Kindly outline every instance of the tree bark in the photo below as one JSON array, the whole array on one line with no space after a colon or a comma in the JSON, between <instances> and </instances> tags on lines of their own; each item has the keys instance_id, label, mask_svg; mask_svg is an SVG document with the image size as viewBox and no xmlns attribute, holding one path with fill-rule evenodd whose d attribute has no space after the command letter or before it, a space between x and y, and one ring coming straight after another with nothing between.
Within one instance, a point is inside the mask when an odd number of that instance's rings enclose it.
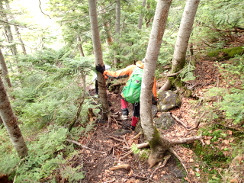
<instances>
[{"instance_id":1,"label":"tree bark","mask_svg":"<svg viewBox=\"0 0 244 183\"><path fill-rule=\"evenodd\" d=\"M0 63L2 71L2 74L4 79L8 86L8 87L12 87L12 86L8 73L8 68L7 68L5 60L1 50L1 47L0 50Z\"/></svg>"},{"instance_id":2,"label":"tree bark","mask_svg":"<svg viewBox=\"0 0 244 183\"><path fill-rule=\"evenodd\" d=\"M138 28L141 29L142 29L143 19L143 12L142 14L144 7L145 9L146 4L146 0L143 0L142 5L142 9L139 17L138 24Z\"/></svg>"},{"instance_id":3,"label":"tree bark","mask_svg":"<svg viewBox=\"0 0 244 183\"><path fill-rule=\"evenodd\" d=\"M140 101L141 105L140 113L141 115L141 124L145 135L149 143L152 150L149 159L149 165L154 164L150 161L154 161L168 149L169 145L168 141L164 140L164 142L160 137L160 135L156 128L153 124L153 117L151 112L152 100L152 88L154 79L154 75L156 67L156 63L158 58L160 47L161 47L162 39L165 29L167 19L170 6L172 0L158 0L156 10L152 26L149 42L146 53L144 71L142 80Z\"/></svg>"},{"instance_id":4,"label":"tree bark","mask_svg":"<svg viewBox=\"0 0 244 183\"><path fill-rule=\"evenodd\" d=\"M92 36L94 50L95 58L95 64L96 66L100 65L104 67L102 51L99 33L98 26L97 17L96 4L96 0L89 0L89 10L91 26ZM99 72L97 73L98 89L99 87L98 95L100 99L102 106L102 116L103 120L107 120L108 118L109 110L108 99L107 101L106 85L105 80L103 76L104 75Z\"/></svg>"},{"instance_id":5,"label":"tree bark","mask_svg":"<svg viewBox=\"0 0 244 183\"><path fill-rule=\"evenodd\" d=\"M159 52L162 41L162 39L164 32L168 15L168 12L171 4L171 0L159 0L157 4L156 10L154 18L151 32L149 42L146 53L145 60L145 64L143 76L142 81L142 88L140 100L141 106L141 115L142 125L143 129L148 141L151 141L155 132L155 129L152 122L151 106L152 104L152 88L154 79L154 75Z\"/></svg>"},{"instance_id":6,"label":"tree bark","mask_svg":"<svg viewBox=\"0 0 244 183\"><path fill-rule=\"evenodd\" d=\"M0 76L0 116L3 122L5 127L6 127L11 140L20 158L21 157L22 158L26 156L28 152L28 150L22 135L19 127L17 123L17 119L14 114L8 97L1 78Z\"/></svg>"},{"instance_id":7,"label":"tree bark","mask_svg":"<svg viewBox=\"0 0 244 183\"><path fill-rule=\"evenodd\" d=\"M196 13L200 0L187 0L186 5L184 9L183 15L181 21L179 31L178 33L176 42L173 56L172 63L171 73L175 73L179 71L184 67L185 63L185 58L188 45L188 43L192 29ZM169 79L167 80L170 80L166 83L168 87L164 86L164 90L168 90L173 85L175 85L174 82ZM170 81L170 85L169 82Z\"/></svg>"}]
</instances>

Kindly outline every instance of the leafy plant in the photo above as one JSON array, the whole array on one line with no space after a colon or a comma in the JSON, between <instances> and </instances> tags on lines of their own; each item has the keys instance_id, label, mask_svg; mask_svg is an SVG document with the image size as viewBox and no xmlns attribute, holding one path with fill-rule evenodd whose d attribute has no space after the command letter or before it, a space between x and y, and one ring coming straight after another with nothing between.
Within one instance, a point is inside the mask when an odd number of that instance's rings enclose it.
<instances>
[{"instance_id":1,"label":"leafy plant","mask_svg":"<svg viewBox=\"0 0 244 183\"><path fill-rule=\"evenodd\" d=\"M148 159L149 155L149 150L145 149L138 149L137 145L136 144L132 144L131 149L134 154L138 155L141 160L145 160Z\"/></svg>"}]
</instances>

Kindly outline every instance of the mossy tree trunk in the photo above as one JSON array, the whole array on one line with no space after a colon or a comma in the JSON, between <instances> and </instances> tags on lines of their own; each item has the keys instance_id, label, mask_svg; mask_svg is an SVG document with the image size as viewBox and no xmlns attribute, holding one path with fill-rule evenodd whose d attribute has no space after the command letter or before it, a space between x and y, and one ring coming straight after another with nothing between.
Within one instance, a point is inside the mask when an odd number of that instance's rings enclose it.
<instances>
[{"instance_id":1,"label":"mossy tree trunk","mask_svg":"<svg viewBox=\"0 0 244 183\"><path fill-rule=\"evenodd\" d=\"M27 146L26 145L19 127L17 123L17 119L14 114L8 97L2 80L0 76L0 116L3 122L3 123L7 130L11 140L20 158L21 157L22 158L26 156L28 152Z\"/></svg>"},{"instance_id":2,"label":"mossy tree trunk","mask_svg":"<svg viewBox=\"0 0 244 183\"><path fill-rule=\"evenodd\" d=\"M194 20L200 0L187 0L184 10L180 25L179 31L178 33L174 51L172 62L171 73L176 73L180 71L185 65L185 58L188 45L188 42L191 34L194 21ZM163 85L159 92L164 91L170 89L172 85L173 85L178 88L184 87L183 86L180 80L176 77L169 77L167 81L164 86Z\"/></svg>"},{"instance_id":3,"label":"mossy tree trunk","mask_svg":"<svg viewBox=\"0 0 244 183\"><path fill-rule=\"evenodd\" d=\"M99 32L98 26L97 15L96 4L96 0L89 0L89 13L91 25L92 37L94 50L95 58L95 64L96 66L100 65L104 67L102 51ZM107 120L108 118L109 110L108 99L107 101L106 85L105 80L103 76L104 75L99 72L97 74L98 87L99 91L98 93L102 106L102 118L103 120Z\"/></svg>"},{"instance_id":4,"label":"mossy tree trunk","mask_svg":"<svg viewBox=\"0 0 244 183\"><path fill-rule=\"evenodd\" d=\"M159 0L157 4L156 10L152 26L149 42L146 53L144 71L142 81L142 88L140 100L141 106L140 112L141 116L141 122L144 133L146 137L149 142L152 152L149 159L149 164L151 164L150 161L153 161L163 154L167 148L165 148L165 143L161 139L159 133L153 124L153 117L151 112L152 102L152 88L154 80L154 75L159 52L161 45L169 10L171 4L171 0Z\"/></svg>"}]
</instances>

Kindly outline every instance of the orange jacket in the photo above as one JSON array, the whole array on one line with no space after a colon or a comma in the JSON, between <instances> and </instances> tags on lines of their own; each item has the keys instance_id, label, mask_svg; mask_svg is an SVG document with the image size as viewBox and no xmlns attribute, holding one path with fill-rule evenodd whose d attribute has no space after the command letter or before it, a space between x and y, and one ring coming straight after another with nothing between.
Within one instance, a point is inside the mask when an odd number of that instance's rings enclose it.
<instances>
[{"instance_id":1,"label":"orange jacket","mask_svg":"<svg viewBox=\"0 0 244 183\"><path fill-rule=\"evenodd\" d=\"M144 63L140 62L142 61L138 61L137 60L136 65L132 65L128 66L125 68L117 71L113 71L105 70L103 74L105 78L113 78L117 79L122 78L130 77L130 76L135 68L137 67L144 68ZM157 97L156 85L156 81L154 77L154 81L152 91L154 97Z\"/></svg>"}]
</instances>

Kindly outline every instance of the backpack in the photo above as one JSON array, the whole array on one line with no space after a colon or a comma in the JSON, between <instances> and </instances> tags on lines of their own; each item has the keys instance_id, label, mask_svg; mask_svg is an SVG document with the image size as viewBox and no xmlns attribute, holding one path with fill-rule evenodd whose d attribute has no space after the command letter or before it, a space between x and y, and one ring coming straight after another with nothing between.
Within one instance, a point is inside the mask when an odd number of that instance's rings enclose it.
<instances>
[{"instance_id":1,"label":"backpack","mask_svg":"<svg viewBox=\"0 0 244 183\"><path fill-rule=\"evenodd\" d=\"M142 69L138 67L136 68L135 68L131 75L122 91L122 96L127 102L132 103L138 103L140 100L141 85L142 79L143 69Z\"/></svg>"}]
</instances>

